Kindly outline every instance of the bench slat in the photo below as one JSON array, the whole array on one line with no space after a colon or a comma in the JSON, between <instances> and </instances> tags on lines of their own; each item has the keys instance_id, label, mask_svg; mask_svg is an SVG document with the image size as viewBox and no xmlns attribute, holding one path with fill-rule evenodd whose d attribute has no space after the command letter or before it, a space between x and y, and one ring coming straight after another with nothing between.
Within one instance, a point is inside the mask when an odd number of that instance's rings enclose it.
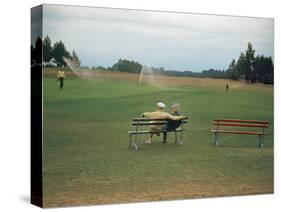
<instances>
[{"instance_id":1,"label":"bench slat","mask_svg":"<svg viewBox=\"0 0 281 212\"><path fill-rule=\"evenodd\" d=\"M157 125L163 125L169 123L166 121L153 121L149 122L145 121L143 122L134 122L133 121L132 126L138 126L136 125L142 126ZM182 123L186 124L188 122L186 121L182 121Z\"/></svg>"},{"instance_id":2,"label":"bench slat","mask_svg":"<svg viewBox=\"0 0 281 212\"><path fill-rule=\"evenodd\" d=\"M168 123L166 122L141 122L137 123L133 122L132 125L133 126L138 126L136 125L143 126L158 125L164 125Z\"/></svg>"},{"instance_id":3,"label":"bench slat","mask_svg":"<svg viewBox=\"0 0 281 212\"><path fill-rule=\"evenodd\" d=\"M166 119L160 118L134 118L133 121L140 121L138 122L147 121L166 121Z\"/></svg>"},{"instance_id":4,"label":"bench slat","mask_svg":"<svg viewBox=\"0 0 281 212\"><path fill-rule=\"evenodd\" d=\"M139 132L133 131L128 131L129 134L141 134L156 133L161 133L166 132L161 130L162 131L153 131L147 130L143 130L141 131L137 131ZM175 132L176 131L177 132L184 131L184 129L177 129L174 131L166 131L169 132Z\"/></svg>"},{"instance_id":5,"label":"bench slat","mask_svg":"<svg viewBox=\"0 0 281 212\"><path fill-rule=\"evenodd\" d=\"M244 134L259 135L267 135L267 133L260 132L244 131L235 131L219 130L212 130L213 133L223 133L238 134Z\"/></svg>"},{"instance_id":6,"label":"bench slat","mask_svg":"<svg viewBox=\"0 0 281 212\"><path fill-rule=\"evenodd\" d=\"M214 119L215 122L236 122L245 123L249 123L264 124L269 124L269 121L254 120L250 120L234 119Z\"/></svg>"},{"instance_id":7,"label":"bench slat","mask_svg":"<svg viewBox=\"0 0 281 212\"><path fill-rule=\"evenodd\" d=\"M267 128L270 126L267 124L240 124L230 123L226 123L214 122L213 125L222 126L230 126L245 127L252 127L263 128Z\"/></svg>"},{"instance_id":8,"label":"bench slat","mask_svg":"<svg viewBox=\"0 0 281 212\"><path fill-rule=\"evenodd\" d=\"M156 118L134 118L133 121L140 121L138 122L145 121L167 121L171 119ZM186 120L189 118L186 117L187 118L183 119L181 120Z\"/></svg>"}]
</instances>

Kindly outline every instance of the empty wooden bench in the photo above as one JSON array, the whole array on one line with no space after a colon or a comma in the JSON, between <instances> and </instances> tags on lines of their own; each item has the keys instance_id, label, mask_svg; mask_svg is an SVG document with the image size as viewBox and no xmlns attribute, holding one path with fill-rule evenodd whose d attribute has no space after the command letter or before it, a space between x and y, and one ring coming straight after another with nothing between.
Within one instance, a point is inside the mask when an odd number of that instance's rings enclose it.
<instances>
[{"instance_id":1,"label":"empty wooden bench","mask_svg":"<svg viewBox=\"0 0 281 212\"><path fill-rule=\"evenodd\" d=\"M217 147L219 144L219 134L236 134L253 135L258 136L259 142L259 147L263 147L264 141L264 136L268 134L264 131L269 127L269 121L253 120L232 119L214 119L213 124L216 127L210 132L214 133L214 143Z\"/></svg>"},{"instance_id":2,"label":"empty wooden bench","mask_svg":"<svg viewBox=\"0 0 281 212\"><path fill-rule=\"evenodd\" d=\"M136 149L138 149L140 142L140 136L144 134L159 133L163 133L174 132L175 134L175 143L183 144L182 138L184 129L184 124L188 123L187 122L187 118L180 120L181 122L180 126L176 129L172 131L167 131L163 129L157 130L151 130L150 127L152 126L159 125L163 125L163 126L167 124L169 120L165 119L147 118L134 118L132 124L134 128L134 130L130 131L128 131L130 138L130 140L129 147L133 147ZM177 133L180 133L180 141L178 141L178 137Z\"/></svg>"}]
</instances>

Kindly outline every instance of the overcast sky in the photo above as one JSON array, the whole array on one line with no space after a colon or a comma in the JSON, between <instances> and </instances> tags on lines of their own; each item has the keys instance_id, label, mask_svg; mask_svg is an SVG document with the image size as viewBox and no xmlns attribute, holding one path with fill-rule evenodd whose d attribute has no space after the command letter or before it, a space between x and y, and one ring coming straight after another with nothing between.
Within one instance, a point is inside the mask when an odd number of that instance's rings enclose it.
<instances>
[{"instance_id":1,"label":"overcast sky","mask_svg":"<svg viewBox=\"0 0 281 212\"><path fill-rule=\"evenodd\" d=\"M43 36L49 35L53 43L62 39L69 51L75 50L80 58L82 65L90 66L112 66L119 58L123 58L137 61L148 66L161 67L168 69L199 71L211 68L222 69L226 69L233 58L238 58L241 51L245 50L250 40L256 50L256 54L263 54L266 56L273 56L274 52L274 37L273 39L274 26L273 19L238 17L160 12L84 7L44 5L43 14Z\"/></svg>"}]
</instances>

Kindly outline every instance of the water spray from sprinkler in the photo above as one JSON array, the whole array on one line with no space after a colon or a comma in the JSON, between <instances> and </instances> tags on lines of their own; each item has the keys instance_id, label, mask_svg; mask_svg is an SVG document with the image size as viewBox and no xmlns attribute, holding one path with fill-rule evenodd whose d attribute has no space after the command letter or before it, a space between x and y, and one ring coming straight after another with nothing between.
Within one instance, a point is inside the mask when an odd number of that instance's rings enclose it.
<instances>
[{"instance_id":1,"label":"water spray from sprinkler","mask_svg":"<svg viewBox=\"0 0 281 212\"><path fill-rule=\"evenodd\" d=\"M86 69L80 68L79 64L72 60L68 58L64 57L63 58L64 61L70 69L81 79L85 79L87 80L95 78L95 71L93 70Z\"/></svg>"},{"instance_id":2,"label":"water spray from sprinkler","mask_svg":"<svg viewBox=\"0 0 281 212\"><path fill-rule=\"evenodd\" d=\"M139 83L140 85L144 83L155 85L156 83L155 79L155 75L153 69L145 65L142 65L142 67L139 78Z\"/></svg>"}]
</instances>

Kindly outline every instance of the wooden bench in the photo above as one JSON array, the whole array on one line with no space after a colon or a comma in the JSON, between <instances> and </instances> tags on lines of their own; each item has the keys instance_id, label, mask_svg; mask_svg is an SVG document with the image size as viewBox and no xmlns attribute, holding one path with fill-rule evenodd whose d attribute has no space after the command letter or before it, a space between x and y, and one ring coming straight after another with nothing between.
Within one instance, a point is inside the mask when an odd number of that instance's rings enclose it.
<instances>
[{"instance_id":1,"label":"wooden bench","mask_svg":"<svg viewBox=\"0 0 281 212\"><path fill-rule=\"evenodd\" d=\"M239 134L250 135L254 135L258 136L259 140L259 147L263 147L264 141L264 136L268 134L264 131L269 127L269 121L253 120L230 119L214 119L213 124L216 128L210 131L215 134L214 135L214 143L217 147L219 143L218 135L221 134ZM244 130L239 130L242 128ZM254 130L254 129L258 129L259 130Z\"/></svg>"},{"instance_id":2,"label":"wooden bench","mask_svg":"<svg viewBox=\"0 0 281 212\"><path fill-rule=\"evenodd\" d=\"M138 149L140 142L140 136L144 134L159 133L163 133L174 132L175 134L175 143L183 145L182 136L183 136L184 126L187 122L187 118L180 120L181 122L180 126L176 129L172 131L167 131L163 129L158 130L154 130L154 131L149 128L152 126L159 125L163 125L163 126L167 124L169 120L168 119L144 118L134 118L132 124L134 128L134 130L130 131L128 131L130 138L130 140L129 147L133 147L136 149ZM180 133L180 141L178 141L178 137L177 133Z\"/></svg>"}]
</instances>

